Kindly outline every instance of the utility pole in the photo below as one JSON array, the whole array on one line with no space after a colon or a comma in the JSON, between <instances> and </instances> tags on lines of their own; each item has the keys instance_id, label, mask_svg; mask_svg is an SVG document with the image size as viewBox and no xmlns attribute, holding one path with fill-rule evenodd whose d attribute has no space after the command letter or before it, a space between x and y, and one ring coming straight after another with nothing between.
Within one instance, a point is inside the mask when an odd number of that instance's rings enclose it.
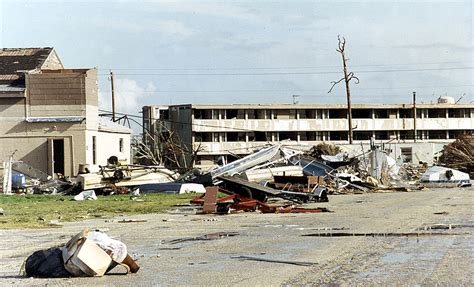
<instances>
[{"instance_id":1,"label":"utility pole","mask_svg":"<svg viewBox=\"0 0 474 287\"><path fill-rule=\"evenodd\" d=\"M335 85L344 80L345 84L347 100L348 127L349 131L348 137L349 141L349 145L353 143L353 136L352 119L351 98L350 93L349 82L353 79L355 79L357 85L359 81L358 77L354 76L354 72L347 72L347 61L350 59L346 59L345 54L345 47L346 41L344 37L342 37L342 41L339 35L338 38L338 49L335 50L340 53L342 57L344 77L337 81L330 82L333 84L331 88L328 92L329 93L331 92Z\"/></svg>"},{"instance_id":2,"label":"utility pole","mask_svg":"<svg viewBox=\"0 0 474 287\"><path fill-rule=\"evenodd\" d=\"M414 141L416 144L417 136L416 119L417 117L416 112L416 92L413 92L413 123L414 137Z\"/></svg>"},{"instance_id":3,"label":"utility pole","mask_svg":"<svg viewBox=\"0 0 474 287\"><path fill-rule=\"evenodd\" d=\"M112 71L110 71L111 88L112 104L112 121L115 122L115 103L114 86L114 76Z\"/></svg>"}]
</instances>

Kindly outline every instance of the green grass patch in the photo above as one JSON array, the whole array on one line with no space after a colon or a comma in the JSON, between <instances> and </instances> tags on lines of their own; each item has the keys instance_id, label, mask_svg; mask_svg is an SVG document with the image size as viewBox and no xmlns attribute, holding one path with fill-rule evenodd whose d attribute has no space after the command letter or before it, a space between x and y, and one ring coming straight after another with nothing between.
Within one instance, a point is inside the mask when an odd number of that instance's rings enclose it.
<instances>
[{"instance_id":1,"label":"green grass patch","mask_svg":"<svg viewBox=\"0 0 474 287\"><path fill-rule=\"evenodd\" d=\"M98 196L97 200L76 201L72 200L72 196L54 195L0 195L0 206L4 211L4 216L0 215L0 229L25 228L42 228L54 226L49 223L52 221L67 222L98 218L125 215L157 213L162 213L169 209L176 204L188 203L196 194L147 194L137 197L141 200L131 200L136 196L124 195Z\"/></svg>"}]
</instances>

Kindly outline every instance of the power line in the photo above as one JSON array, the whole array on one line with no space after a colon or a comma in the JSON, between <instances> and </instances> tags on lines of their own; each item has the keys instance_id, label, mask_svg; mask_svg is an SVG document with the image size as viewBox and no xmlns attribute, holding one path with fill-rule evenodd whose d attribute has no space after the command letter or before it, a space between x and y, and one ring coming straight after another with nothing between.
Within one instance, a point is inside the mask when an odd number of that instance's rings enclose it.
<instances>
[{"instance_id":1,"label":"power line","mask_svg":"<svg viewBox=\"0 0 474 287\"><path fill-rule=\"evenodd\" d=\"M199 67L177 68L98 68L98 70L114 70L119 71L126 70L131 71L135 70L150 71L172 71L195 70L268 70L291 69L309 69L332 68L336 68L340 66L334 65L324 65L326 66L321 66L293 67L295 66L285 67ZM467 63L471 63L474 61L448 61L446 62L430 62L408 63L381 64L351 65L353 67L368 67L391 66L402 66L425 65L435 65Z\"/></svg>"},{"instance_id":2,"label":"power line","mask_svg":"<svg viewBox=\"0 0 474 287\"><path fill-rule=\"evenodd\" d=\"M127 76L260 76L283 75L309 75L332 74L341 74L341 71L314 71L310 72L273 72L251 73L116 73L116 75ZM474 68L474 67L451 67L447 68L432 68L410 69L402 69L380 70L358 70L352 71L355 73L380 73L403 72L410 72L431 71L454 70L469 70ZM109 74L98 74L104 76Z\"/></svg>"},{"instance_id":3,"label":"power line","mask_svg":"<svg viewBox=\"0 0 474 287\"><path fill-rule=\"evenodd\" d=\"M129 93L142 93L149 94L172 93L217 93L240 92L311 92L322 91L327 92L328 89L290 89L286 90L280 89L255 89L233 90L164 90L148 91L126 90L119 90L115 89L116 92ZM456 85L434 86L421 86L413 87L415 86L393 87L371 87L365 88L355 87L356 90L382 90L405 89L440 88L459 87L473 87L474 85ZM105 93L110 93L110 90L99 90Z\"/></svg>"}]
</instances>

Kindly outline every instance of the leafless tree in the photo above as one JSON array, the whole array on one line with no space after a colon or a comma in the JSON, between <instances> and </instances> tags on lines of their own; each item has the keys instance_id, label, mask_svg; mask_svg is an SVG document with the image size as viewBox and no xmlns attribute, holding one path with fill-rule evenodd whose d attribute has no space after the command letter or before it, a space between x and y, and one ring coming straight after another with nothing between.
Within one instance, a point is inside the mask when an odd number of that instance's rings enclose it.
<instances>
[{"instance_id":1,"label":"leafless tree","mask_svg":"<svg viewBox=\"0 0 474 287\"><path fill-rule=\"evenodd\" d=\"M337 81L331 81L332 85L328 93L331 93L335 85L339 83L344 80L346 89L348 112L349 136L349 143L352 144L353 142L352 113L351 104L350 90L349 85L350 81L354 79L356 85L359 83L359 78L355 76L353 72L347 72L347 62L348 60L345 55L345 49L346 41L344 37L341 38L338 34L338 47L336 51L341 54L342 58L343 66L344 77L343 77Z\"/></svg>"}]
</instances>

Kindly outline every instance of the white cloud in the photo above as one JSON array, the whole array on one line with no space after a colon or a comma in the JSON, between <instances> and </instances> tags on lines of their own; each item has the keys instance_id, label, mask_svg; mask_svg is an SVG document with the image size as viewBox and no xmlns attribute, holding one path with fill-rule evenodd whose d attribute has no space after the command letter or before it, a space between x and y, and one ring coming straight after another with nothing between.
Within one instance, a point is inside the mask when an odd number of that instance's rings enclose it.
<instances>
[{"instance_id":1,"label":"white cloud","mask_svg":"<svg viewBox=\"0 0 474 287\"><path fill-rule=\"evenodd\" d=\"M129 79L125 78L126 79L115 79L114 83L115 97L115 109L117 113L124 113L129 114L138 115L143 105L143 100L153 92L156 91L156 87L150 81L145 88L141 86L134 80ZM111 109L111 95L99 92L99 104L100 108L110 111Z\"/></svg>"}]
</instances>

